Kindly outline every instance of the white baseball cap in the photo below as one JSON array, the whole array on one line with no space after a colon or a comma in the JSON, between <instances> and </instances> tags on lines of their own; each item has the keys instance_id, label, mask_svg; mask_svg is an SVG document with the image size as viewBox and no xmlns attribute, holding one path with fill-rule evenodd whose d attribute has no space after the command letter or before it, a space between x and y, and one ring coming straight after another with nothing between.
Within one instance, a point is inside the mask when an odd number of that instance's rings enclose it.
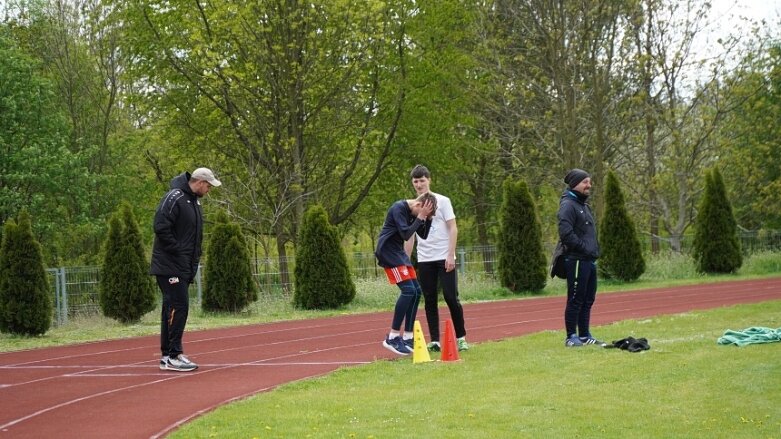
<instances>
[{"instance_id":1,"label":"white baseball cap","mask_svg":"<svg viewBox=\"0 0 781 439\"><path fill-rule=\"evenodd\" d=\"M216 178L211 170L207 168L197 168L191 173L191 178L199 180L204 180L211 184L212 186L217 187L221 185L221 181Z\"/></svg>"}]
</instances>

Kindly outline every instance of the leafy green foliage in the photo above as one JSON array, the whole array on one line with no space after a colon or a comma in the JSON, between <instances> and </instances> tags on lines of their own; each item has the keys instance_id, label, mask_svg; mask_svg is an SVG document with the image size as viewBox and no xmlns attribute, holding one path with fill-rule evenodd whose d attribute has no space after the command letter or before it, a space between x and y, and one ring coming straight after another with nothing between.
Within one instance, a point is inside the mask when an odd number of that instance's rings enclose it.
<instances>
[{"instance_id":1,"label":"leafy green foliage","mask_svg":"<svg viewBox=\"0 0 781 439\"><path fill-rule=\"evenodd\" d=\"M497 245L499 262L498 266L501 285L515 292L527 291L540 292L545 286L547 279L547 262L543 250L542 243L541 228L535 205L528 187L524 181L514 181L507 179L504 183L504 196L500 212L500 234Z\"/></svg>"},{"instance_id":2,"label":"leafy green foliage","mask_svg":"<svg viewBox=\"0 0 781 439\"><path fill-rule=\"evenodd\" d=\"M778 121L781 113L781 44L776 44L753 65L751 70L735 77L736 81L731 87L739 105L736 111L731 112L721 127L723 151L723 162L731 165L724 168L724 175L733 196L736 219L743 227L751 229L766 228L778 230L781 226L781 144L781 125Z\"/></svg>"},{"instance_id":3,"label":"leafy green foliage","mask_svg":"<svg viewBox=\"0 0 781 439\"><path fill-rule=\"evenodd\" d=\"M726 189L719 169L715 168L711 171L706 172L705 181L705 190L698 209L695 225L695 234L693 246L693 256L697 264L698 270L705 273L731 273L736 271L742 266L742 256L737 233L737 224L733 214L732 208L726 194Z\"/></svg>"},{"instance_id":4,"label":"leafy green foliage","mask_svg":"<svg viewBox=\"0 0 781 439\"><path fill-rule=\"evenodd\" d=\"M104 255L99 288L99 299L101 308L104 315L126 324L138 322L145 314L153 310L156 304L156 296L152 278L148 273L149 264L146 258L139 228L128 202L123 202L118 210L109 220L108 235L104 245Z\"/></svg>"},{"instance_id":5,"label":"leafy green foliage","mask_svg":"<svg viewBox=\"0 0 781 439\"><path fill-rule=\"evenodd\" d=\"M205 286L202 306L205 311L229 312L236 313L242 310L258 298L258 289L252 275L250 256L246 240L238 224L230 223L226 215L221 212L218 216L209 241L205 269Z\"/></svg>"},{"instance_id":6,"label":"leafy green foliage","mask_svg":"<svg viewBox=\"0 0 781 439\"><path fill-rule=\"evenodd\" d=\"M80 220L74 217L82 201L87 198L82 185L86 171L81 164L80 157L67 149L66 144L68 133L67 125L56 104L55 91L51 83L39 71L39 62L22 51L14 40L8 36L5 27L0 26L0 121L0 216L0 222L15 215L24 207L36 220L35 233L44 242L56 242L70 223Z\"/></svg>"},{"instance_id":7,"label":"leafy green foliage","mask_svg":"<svg viewBox=\"0 0 781 439\"><path fill-rule=\"evenodd\" d=\"M306 211L301 230L296 258L295 275L295 290L293 299L295 306L307 309L319 309L336 308L350 303L355 297L356 289L351 276L346 257L335 228L330 224L324 208L319 205L314 205Z\"/></svg>"},{"instance_id":8,"label":"leafy green foliage","mask_svg":"<svg viewBox=\"0 0 781 439\"><path fill-rule=\"evenodd\" d=\"M51 327L53 308L40 245L33 237L30 214L25 210L21 210L16 223L13 219L6 220L0 252L0 331L20 335L42 335Z\"/></svg>"},{"instance_id":9,"label":"leafy green foliage","mask_svg":"<svg viewBox=\"0 0 781 439\"><path fill-rule=\"evenodd\" d=\"M599 270L601 275L607 278L613 278L625 281L633 281L639 278L645 270L645 262L634 224L626 209L624 197L617 176L610 170L606 178L604 193L605 206L603 219L599 223L599 237L601 254L599 261Z\"/></svg>"}]
</instances>

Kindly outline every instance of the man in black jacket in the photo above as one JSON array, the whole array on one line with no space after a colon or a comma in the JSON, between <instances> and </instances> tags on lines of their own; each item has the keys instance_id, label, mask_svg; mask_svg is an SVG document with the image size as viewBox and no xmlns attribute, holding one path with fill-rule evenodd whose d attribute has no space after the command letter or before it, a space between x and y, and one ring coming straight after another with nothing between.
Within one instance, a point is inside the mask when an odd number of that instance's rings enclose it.
<instances>
[{"instance_id":1,"label":"man in black jacket","mask_svg":"<svg viewBox=\"0 0 781 439\"><path fill-rule=\"evenodd\" d=\"M198 168L191 173L184 172L171 180L169 192L162 198L155 213L154 222L155 237L153 247L150 274L155 275L163 296L161 322L161 352L160 369L186 372L195 370L198 366L183 354L182 339L189 311L189 298L188 287L194 280L200 261L203 232L202 212L199 198L205 196L211 188L222 185L209 168Z\"/></svg>"},{"instance_id":2,"label":"man in black jacket","mask_svg":"<svg viewBox=\"0 0 781 439\"><path fill-rule=\"evenodd\" d=\"M558 215L558 227L559 237L564 249L564 264L567 276L567 302L564 315L566 334L565 346L572 347L595 344L605 346L603 342L596 339L591 335L589 326L591 309L595 301L597 286L597 274L596 261L600 253L595 222L590 207L587 202L592 184L589 174L581 169L571 169L563 179L567 186L561 197Z\"/></svg>"}]
</instances>

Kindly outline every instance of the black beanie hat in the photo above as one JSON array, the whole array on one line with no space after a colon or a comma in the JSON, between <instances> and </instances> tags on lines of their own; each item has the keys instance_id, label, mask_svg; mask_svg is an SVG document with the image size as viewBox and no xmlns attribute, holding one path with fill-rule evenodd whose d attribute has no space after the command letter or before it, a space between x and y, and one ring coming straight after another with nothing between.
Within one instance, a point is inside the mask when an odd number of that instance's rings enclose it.
<instances>
[{"instance_id":1,"label":"black beanie hat","mask_svg":"<svg viewBox=\"0 0 781 439\"><path fill-rule=\"evenodd\" d=\"M577 186L580 182L589 177L589 175L586 171L576 168L569 171L564 178L564 182L570 187L568 188L573 188Z\"/></svg>"}]
</instances>

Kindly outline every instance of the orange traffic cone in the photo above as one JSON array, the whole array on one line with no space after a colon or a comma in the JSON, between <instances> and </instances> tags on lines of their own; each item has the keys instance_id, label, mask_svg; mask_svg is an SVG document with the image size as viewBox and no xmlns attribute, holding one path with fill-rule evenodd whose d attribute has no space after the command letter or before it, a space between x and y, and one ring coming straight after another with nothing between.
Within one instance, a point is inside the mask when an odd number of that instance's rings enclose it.
<instances>
[{"instance_id":1,"label":"orange traffic cone","mask_svg":"<svg viewBox=\"0 0 781 439\"><path fill-rule=\"evenodd\" d=\"M427 348L427 344L420 323L417 319L414 323L413 338L414 343L413 354L413 363L432 362Z\"/></svg>"},{"instance_id":2,"label":"orange traffic cone","mask_svg":"<svg viewBox=\"0 0 781 439\"><path fill-rule=\"evenodd\" d=\"M459 361L460 359L454 328L450 319L445 322L444 342L442 348L441 361Z\"/></svg>"}]
</instances>

